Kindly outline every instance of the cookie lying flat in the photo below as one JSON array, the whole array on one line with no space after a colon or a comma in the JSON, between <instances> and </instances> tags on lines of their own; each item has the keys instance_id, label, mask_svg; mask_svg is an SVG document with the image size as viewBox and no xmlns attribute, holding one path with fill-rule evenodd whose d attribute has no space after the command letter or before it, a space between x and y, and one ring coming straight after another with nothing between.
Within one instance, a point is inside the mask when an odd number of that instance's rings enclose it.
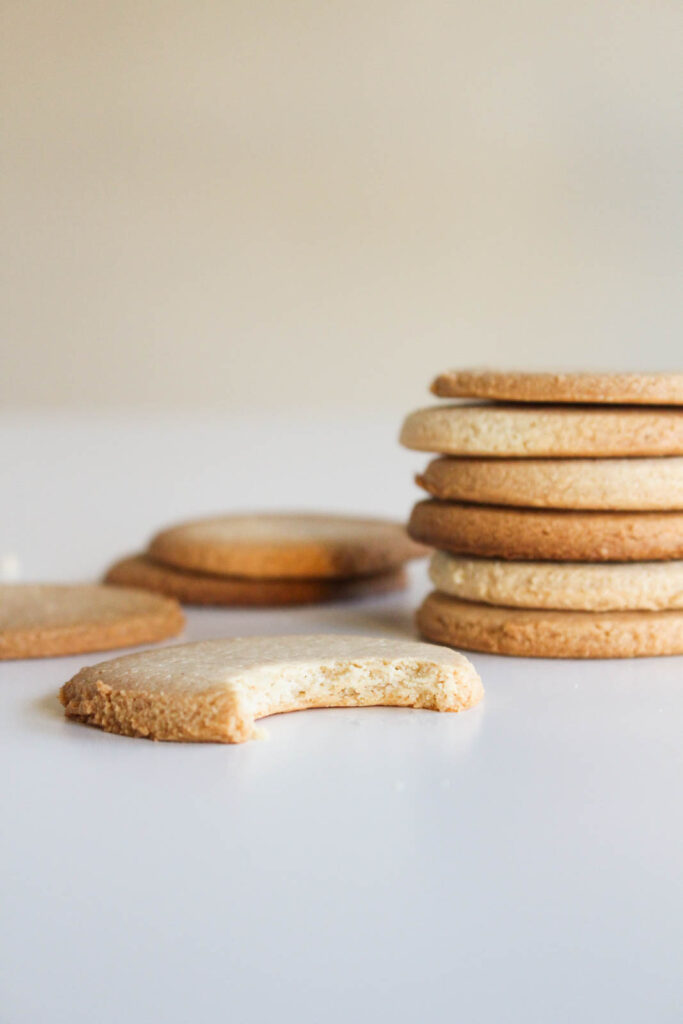
<instances>
[{"instance_id":1,"label":"cookie lying flat","mask_svg":"<svg viewBox=\"0 0 683 1024\"><path fill-rule=\"evenodd\" d=\"M382 594L404 589L407 582L405 570L397 569L369 576L352 577L347 579L299 579L295 578L274 580L201 574L158 563L143 554L123 559L112 566L107 572L106 581L115 584L126 584L172 596L186 604L229 606L288 606L349 599L374 594Z\"/></svg>"},{"instance_id":2,"label":"cookie lying flat","mask_svg":"<svg viewBox=\"0 0 683 1024\"><path fill-rule=\"evenodd\" d=\"M438 396L488 399L508 401L548 403L601 403L663 405L683 405L683 373L562 373L499 372L482 370L454 370L438 375L430 389Z\"/></svg>"},{"instance_id":3,"label":"cookie lying flat","mask_svg":"<svg viewBox=\"0 0 683 1024\"><path fill-rule=\"evenodd\" d=\"M139 590L88 584L0 584L0 659L45 657L108 649L154 642L178 634L185 624L178 602Z\"/></svg>"},{"instance_id":4,"label":"cookie lying flat","mask_svg":"<svg viewBox=\"0 0 683 1024\"><path fill-rule=\"evenodd\" d=\"M123 657L81 670L59 693L66 715L115 733L164 740L242 742L255 736L254 720L271 714L308 708L381 705L409 706L444 711L462 711L476 704L484 693L479 676L466 658L450 650L416 642L352 636L321 635L223 639L176 646Z\"/></svg>"},{"instance_id":5,"label":"cookie lying flat","mask_svg":"<svg viewBox=\"0 0 683 1024\"><path fill-rule=\"evenodd\" d=\"M402 524L380 519L303 514L273 514L229 515L190 522L162 531L151 542L148 553L156 560L185 569L215 574L264 578L341 578L378 573L397 568L409 559L424 555L425 551L409 539Z\"/></svg>"},{"instance_id":6,"label":"cookie lying flat","mask_svg":"<svg viewBox=\"0 0 683 1024\"><path fill-rule=\"evenodd\" d=\"M485 504L581 510L683 510L683 457L612 459L495 459L441 457L431 461L416 482L433 496L442 499Z\"/></svg>"},{"instance_id":7,"label":"cookie lying flat","mask_svg":"<svg viewBox=\"0 0 683 1024\"><path fill-rule=\"evenodd\" d=\"M683 561L614 563L526 562L502 561L485 558L469 558L436 551L430 565L430 577L438 591L469 601L512 607L590 611L683 609Z\"/></svg>"},{"instance_id":8,"label":"cookie lying flat","mask_svg":"<svg viewBox=\"0 0 683 1024\"><path fill-rule=\"evenodd\" d=\"M450 644L476 651L525 657L562 658L618 658L683 654L683 611L630 611L594 612L534 610L502 608L468 602L432 591L417 612L417 622L421 635L439 644Z\"/></svg>"},{"instance_id":9,"label":"cookie lying flat","mask_svg":"<svg viewBox=\"0 0 683 1024\"><path fill-rule=\"evenodd\" d=\"M412 537L434 547L454 553L517 560L532 560L606 562L654 561L683 558L683 512L603 512L531 509L465 504L429 499L415 505L407 528Z\"/></svg>"},{"instance_id":10,"label":"cookie lying flat","mask_svg":"<svg viewBox=\"0 0 683 1024\"><path fill-rule=\"evenodd\" d=\"M407 448L452 455L535 457L539 456L575 457L579 456L598 457L683 455L683 409L659 408L560 407L536 405L447 404L421 409L409 415L403 425L400 440Z\"/></svg>"}]
</instances>

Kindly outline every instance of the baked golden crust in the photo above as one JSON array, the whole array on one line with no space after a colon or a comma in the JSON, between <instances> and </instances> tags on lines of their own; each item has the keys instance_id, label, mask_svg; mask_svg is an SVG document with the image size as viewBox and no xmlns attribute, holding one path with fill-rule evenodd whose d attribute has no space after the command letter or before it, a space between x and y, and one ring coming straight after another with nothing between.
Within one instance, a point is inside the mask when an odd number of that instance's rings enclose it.
<instances>
[{"instance_id":1,"label":"baked golden crust","mask_svg":"<svg viewBox=\"0 0 683 1024\"><path fill-rule=\"evenodd\" d=\"M346 578L359 575L370 575L397 568L412 558L421 557L426 553L408 537L402 524L390 520L294 513L278 514L228 515L185 523L162 531L152 539L147 552L153 559L179 568L222 575L276 579L295 578Z\"/></svg>"},{"instance_id":2,"label":"baked golden crust","mask_svg":"<svg viewBox=\"0 0 683 1024\"><path fill-rule=\"evenodd\" d=\"M475 651L524 657L561 658L621 658L683 654L683 611L634 611L592 612L535 610L496 607L464 601L435 591L427 596L417 613L417 624L422 637L436 643L452 645Z\"/></svg>"},{"instance_id":3,"label":"baked golden crust","mask_svg":"<svg viewBox=\"0 0 683 1024\"><path fill-rule=\"evenodd\" d=\"M636 511L683 510L683 457L546 459L462 458L445 456L432 460L415 481L428 492L439 499L496 505L585 510L631 510Z\"/></svg>"},{"instance_id":4,"label":"baked golden crust","mask_svg":"<svg viewBox=\"0 0 683 1024\"><path fill-rule=\"evenodd\" d=\"M603 512L527 509L467 504L429 499L420 502L413 508L408 527L411 536L425 544L454 553L506 559L587 562L608 562L654 561L683 558L683 512Z\"/></svg>"},{"instance_id":5,"label":"baked golden crust","mask_svg":"<svg viewBox=\"0 0 683 1024\"><path fill-rule=\"evenodd\" d=\"M0 659L36 658L95 651L155 642L178 634L184 626L184 618L177 601L135 589L93 584L0 584Z\"/></svg>"},{"instance_id":6,"label":"baked golden crust","mask_svg":"<svg viewBox=\"0 0 683 1024\"><path fill-rule=\"evenodd\" d=\"M267 715L309 708L384 705L409 706L441 711L462 711L477 704L484 692L476 670L464 656L449 649L407 640L352 636L322 635L220 639L142 652L84 668L60 689L60 697L67 716L115 733L164 740L238 743L256 736L255 721Z\"/></svg>"},{"instance_id":7,"label":"baked golden crust","mask_svg":"<svg viewBox=\"0 0 683 1024\"><path fill-rule=\"evenodd\" d=\"M432 392L441 397L462 397L524 402L672 405L683 405L683 373L601 373L589 372L555 373L510 372L483 370L452 370L438 375L431 385Z\"/></svg>"}]
</instances>

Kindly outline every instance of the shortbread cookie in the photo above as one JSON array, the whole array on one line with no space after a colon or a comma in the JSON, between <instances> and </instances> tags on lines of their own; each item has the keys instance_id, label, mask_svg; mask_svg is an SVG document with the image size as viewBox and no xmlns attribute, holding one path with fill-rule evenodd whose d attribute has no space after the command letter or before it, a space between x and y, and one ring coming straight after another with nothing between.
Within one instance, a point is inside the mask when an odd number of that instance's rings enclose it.
<instances>
[{"instance_id":1,"label":"shortbread cookie","mask_svg":"<svg viewBox=\"0 0 683 1024\"><path fill-rule=\"evenodd\" d=\"M417 623L422 636L437 643L455 645L469 650L526 657L559 658L617 658L683 654L683 610L594 612L511 609L469 602L432 591L417 612Z\"/></svg>"},{"instance_id":2,"label":"shortbread cookie","mask_svg":"<svg viewBox=\"0 0 683 1024\"><path fill-rule=\"evenodd\" d=\"M178 634L183 627L184 619L177 601L133 589L85 584L0 584L0 659L44 657L110 649L154 642Z\"/></svg>"},{"instance_id":3,"label":"shortbread cookie","mask_svg":"<svg viewBox=\"0 0 683 1024\"><path fill-rule=\"evenodd\" d=\"M374 594L382 594L403 589L408 581L404 569L396 569L369 576L361 576L344 579L302 579L294 578L273 580L203 574L175 568L154 561L145 554L122 559L110 568L106 576L106 582L135 586L174 597L186 604L238 606L288 606L349 599Z\"/></svg>"},{"instance_id":4,"label":"shortbread cookie","mask_svg":"<svg viewBox=\"0 0 683 1024\"><path fill-rule=\"evenodd\" d=\"M616 563L522 562L458 556L436 551L430 563L430 576L437 590L468 601L512 607L590 611L683 609L683 561Z\"/></svg>"},{"instance_id":5,"label":"shortbread cookie","mask_svg":"<svg viewBox=\"0 0 683 1024\"><path fill-rule=\"evenodd\" d=\"M409 415L403 425L400 440L408 448L444 454L507 457L555 456L560 457L598 457L683 455L683 409L665 408L623 408L572 406L469 404L445 404L422 409Z\"/></svg>"},{"instance_id":6,"label":"shortbread cookie","mask_svg":"<svg viewBox=\"0 0 683 1024\"><path fill-rule=\"evenodd\" d=\"M254 720L267 715L306 708L381 705L409 706L444 711L462 711L477 703L484 692L478 675L466 657L449 650L412 641L378 639L361 636L322 635L219 639L143 652L82 669L59 693L67 715L115 733L164 740L241 742L255 736Z\"/></svg>"},{"instance_id":7,"label":"shortbread cookie","mask_svg":"<svg viewBox=\"0 0 683 1024\"><path fill-rule=\"evenodd\" d=\"M456 397L523 402L554 403L593 403L653 405L683 405L683 373L565 373L501 372L482 370L454 370L439 375L432 384L431 391L442 397Z\"/></svg>"},{"instance_id":8,"label":"shortbread cookie","mask_svg":"<svg viewBox=\"0 0 683 1024\"><path fill-rule=\"evenodd\" d=\"M531 509L465 504L430 499L418 503L413 509L408 528L410 536L434 547L455 553L505 559L604 562L654 561L683 558L683 512L603 512Z\"/></svg>"},{"instance_id":9,"label":"shortbread cookie","mask_svg":"<svg viewBox=\"0 0 683 1024\"><path fill-rule=\"evenodd\" d=\"M496 459L441 457L431 461L423 473L416 478L418 484L436 498L477 503L547 508L587 510L683 510L683 457L611 459Z\"/></svg>"},{"instance_id":10,"label":"shortbread cookie","mask_svg":"<svg viewBox=\"0 0 683 1024\"><path fill-rule=\"evenodd\" d=\"M162 531L151 542L148 553L156 560L185 569L215 574L264 578L341 578L378 573L396 568L411 558L423 556L425 552L408 537L402 525L388 520L301 513L297 514L228 515L191 522Z\"/></svg>"}]
</instances>

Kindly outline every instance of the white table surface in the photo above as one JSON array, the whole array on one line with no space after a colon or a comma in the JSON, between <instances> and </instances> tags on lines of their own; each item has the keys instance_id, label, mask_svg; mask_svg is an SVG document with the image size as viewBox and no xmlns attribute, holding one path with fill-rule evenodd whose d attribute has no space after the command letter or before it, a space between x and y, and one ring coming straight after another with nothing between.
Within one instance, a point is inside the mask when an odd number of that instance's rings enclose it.
<instances>
[{"instance_id":1,"label":"white table surface","mask_svg":"<svg viewBox=\"0 0 683 1024\"><path fill-rule=\"evenodd\" d=\"M269 719L270 740L235 746L158 744L114 736L64 721L55 692L81 665L103 660L107 653L0 665L0 1019L4 1024L256 1021L313 1022L457 1020L471 1024L593 1022L665 1024L683 1020L683 858L682 783L683 658L596 662L549 662L472 655L487 690L482 706L459 716L399 709L309 711ZM155 527L180 518L225 508L324 508L404 516L417 496L410 474L425 460L396 446L397 420L359 423L174 418L148 416L92 419L17 417L0 419L0 553L19 556L23 579L93 579L112 558L141 546ZM287 611L189 611L186 639L238 634L337 631L391 635L411 634L411 611L427 588L425 572L417 566L410 593L342 605Z\"/></svg>"}]
</instances>

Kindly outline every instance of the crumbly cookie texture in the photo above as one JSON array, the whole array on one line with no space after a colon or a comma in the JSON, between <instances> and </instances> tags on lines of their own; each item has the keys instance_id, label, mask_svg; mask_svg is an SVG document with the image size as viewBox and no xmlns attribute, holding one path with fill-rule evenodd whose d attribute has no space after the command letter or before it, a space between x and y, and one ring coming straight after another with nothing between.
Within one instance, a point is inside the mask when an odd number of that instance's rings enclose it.
<instances>
[{"instance_id":1,"label":"crumbly cookie texture","mask_svg":"<svg viewBox=\"0 0 683 1024\"><path fill-rule=\"evenodd\" d=\"M536 402L683 405L683 373L605 373L585 372L563 373L474 370L451 370L437 376L430 389L439 397L463 397L525 402Z\"/></svg>"},{"instance_id":2,"label":"crumbly cookie texture","mask_svg":"<svg viewBox=\"0 0 683 1024\"><path fill-rule=\"evenodd\" d=\"M260 578L345 578L378 573L397 568L410 559L423 556L426 552L408 537L402 524L388 520L298 513L280 514L227 515L187 523L164 530L155 536L149 546L148 554L154 559L173 566L200 572Z\"/></svg>"},{"instance_id":3,"label":"crumbly cookie texture","mask_svg":"<svg viewBox=\"0 0 683 1024\"><path fill-rule=\"evenodd\" d=\"M288 606L351 599L394 592L405 588L407 581L406 571L401 568L367 576L352 577L347 579L301 579L295 578L274 580L224 576L205 574L179 569L156 562L144 554L124 559L114 564L108 571L105 578L108 583L130 585L175 597L185 604L227 606Z\"/></svg>"},{"instance_id":4,"label":"crumbly cookie texture","mask_svg":"<svg viewBox=\"0 0 683 1024\"><path fill-rule=\"evenodd\" d=\"M500 606L588 611L683 609L683 561L615 563L521 562L458 556L439 551L434 553L430 566L430 577L437 590L465 600Z\"/></svg>"},{"instance_id":5,"label":"crumbly cookie texture","mask_svg":"<svg viewBox=\"0 0 683 1024\"><path fill-rule=\"evenodd\" d=\"M183 629L184 619L178 603L174 600L134 589L93 584L2 584L0 588L0 659L34 658L94 651L154 642L177 634Z\"/></svg>"},{"instance_id":6,"label":"crumbly cookie texture","mask_svg":"<svg viewBox=\"0 0 683 1024\"><path fill-rule=\"evenodd\" d=\"M415 481L436 498L485 504L584 510L683 510L683 457L638 458L551 459L458 458L445 456L432 460Z\"/></svg>"},{"instance_id":7,"label":"crumbly cookie texture","mask_svg":"<svg viewBox=\"0 0 683 1024\"><path fill-rule=\"evenodd\" d=\"M401 443L407 448L451 455L548 457L603 457L683 455L683 408L616 408L593 406L568 406L481 404L466 403L438 405L414 411L405 419L400 436Z\"/></svg>"},{"instance_id":8,"label":"crumbly cookie texture","mask_svg":"<svg viewBox=\"0 0 683 1024\"><path fill-rule=\"evenodd\" d=\"M443 711L462 711L479 702L484 692L478 673L464 656L448 649L417 642L356 636L316 635L222 639L163 648L122 657L83 669L59 692L67 716L115 733L162 740L241 742L257 736L254 721L266 715L309 708L381 705L408 706Z\"/></svg>"},{"instance_id":9,"label":"crumbly cookie texture","mask_svg":"<svg viewBox=\"0 0 683 1024\"><path fill-rule=\"evenodd\" d=\"M411 536L436 548L458 554L517 560L540 560L582 562L610 562L654 561L683 558L683 512L604 512L547 510L464 504L429 499L414 505L408 528Z\"/></svg>"},{"instance_id":10,"label":"crumbly cookie texture","mask_svg":"<svg viewBox=\"0 0 683 1024\"><path fill-rule=\"evenodd\" d=\"M417 612L417 624L422 636L436 643L453 645L475 651L525 657L560 658L619 658L683 654L683 611L622 611L600 612L535 610L496 607L466 601L432 591Z\"/></svg>"}]
</instances>

